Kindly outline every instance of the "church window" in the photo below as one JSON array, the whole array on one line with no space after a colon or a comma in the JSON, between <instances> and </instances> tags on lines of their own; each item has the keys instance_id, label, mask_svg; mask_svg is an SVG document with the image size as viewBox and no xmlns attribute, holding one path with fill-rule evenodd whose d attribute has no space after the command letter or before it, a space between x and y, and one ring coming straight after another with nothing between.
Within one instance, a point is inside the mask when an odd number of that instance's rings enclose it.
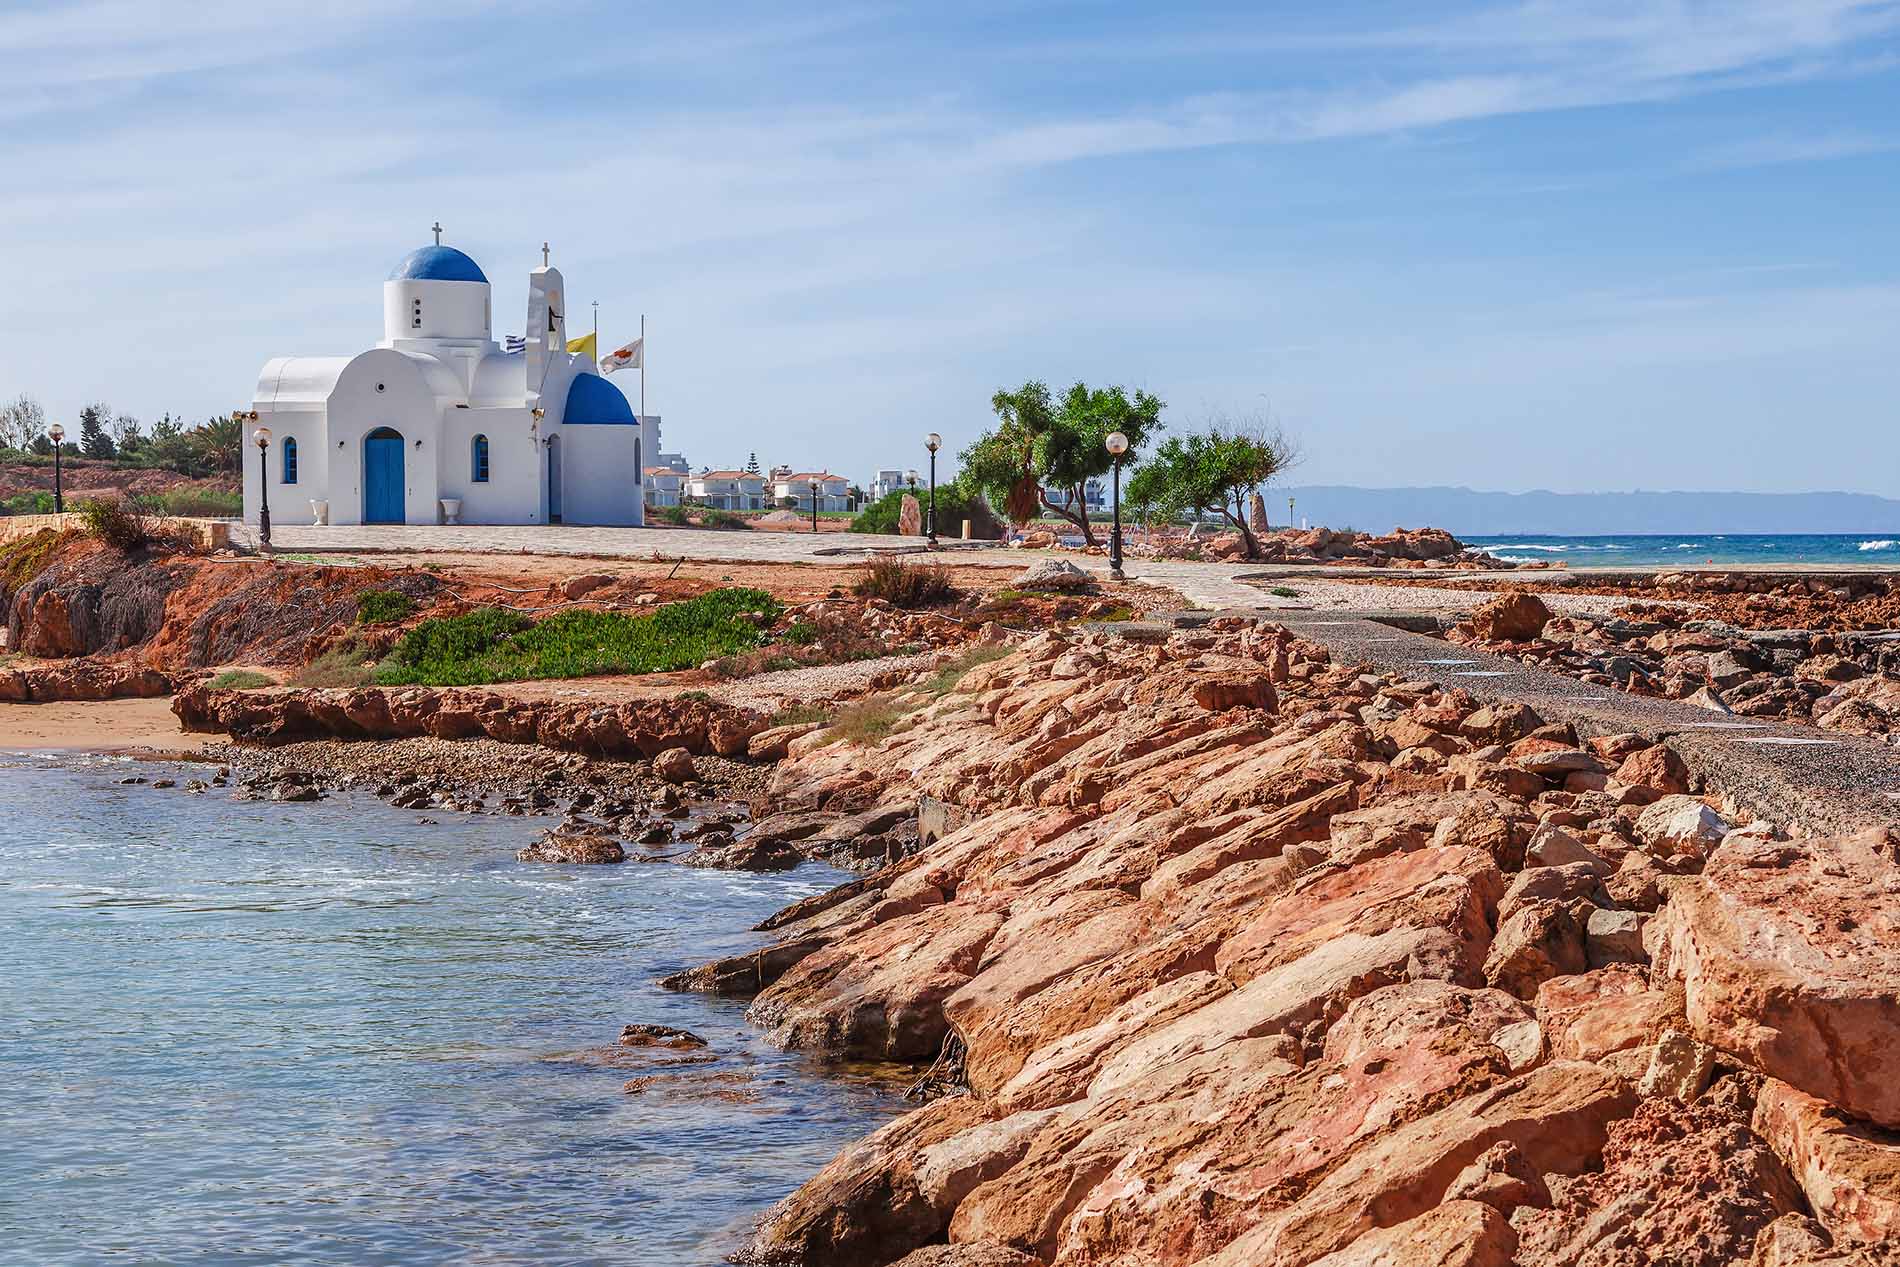
<instances>
[{"instance_id":1,"label":"church window","mask_svg":"<svg viewBox=\"0 0 1900 1267\"><path fill-rule=\"evenodd\" d=\"M282 442L282 483L293 484L297 483L297 441L291 437L285 437Z\"/></svg>"},{"instance_id":2,"label":"church window","mask_svg":"<svg viewBox=\"0 0 1900 1267\"><path fill-rule=\"evenodd\" d=\"M472 482L489 482L489 441L485 435L475 435L472 445Z\"/></svg>"}]
</instances>

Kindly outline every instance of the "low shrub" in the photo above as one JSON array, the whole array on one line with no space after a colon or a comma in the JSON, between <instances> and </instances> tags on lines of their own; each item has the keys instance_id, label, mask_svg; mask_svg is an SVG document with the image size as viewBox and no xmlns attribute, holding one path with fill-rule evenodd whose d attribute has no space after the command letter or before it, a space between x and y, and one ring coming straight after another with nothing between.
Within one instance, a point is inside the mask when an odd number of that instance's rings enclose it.
<instances>
[{"instance_id":1,"label":"low shrub","mask_svg":"<svg viewBox=\"0 0 1900 1267\"><path fill-rule=\"evenodd\" d=\"M1287 586L1275 586L1268 590L1268 593L1273 596L1283 598L1295 598L1300 597L1299 592Z\"/></svg>"},{"instance_id":2,"label":"low shrub","mask_svg":"<svg viewBox=\"0 0 1900 1267\"><path fill-rule=\"evenodd\" d=\"M912 609L953 601L961 594L953 583L951 571L941 564L907 564L896 558L879 557L860 565L853 592L862 597L883 599L900 608Z\"/></svg>"},{"instance_id":3,"label":"low shrub","mask_svg":"<svg viewBox=\"0 0 1900 1267\"><path fill-rule=\"evenodd\" d=\"M118 550L128 553L150 545L155 538L154 528L145 510L131 500L122 496L87 500L78 504L77 511L85 525L85 531Z\"/></svg>"},{"instance_id":4,"label":"low shrub","mask_svg":"<svg viewBox=\"0 0 1900 1267\"><path fill-rule=\"evenodd\" d=\"M807 646L819 641L822 635L818 625L807 620L792 625L778 636L780 642L795 646Z\"/></svg>"},{"instance_id":5,"label":"low shrub","mask_svg":"<svg viewBox=\"0 0 1900 1267\"><path fill-rule=\"evenodd\" d=\"M1002 537L1003 525L981 494L966 494L956 484L939 486L936 492L936 531L940 538L961 538L963 520L971 520L973 538L994 540ZM850 523L849 531L861 533L897 534L903 495L910 489L897 489L865 507ZM929 505L927 489L915 490L921 508Z\"/></svg>"},{"instance_id":6,"label":"low shrub","mask_svg":"<svg viewBox=\"0 0 1900 1267\"><path fill-rule=\"evenodd\" d=\"M272 678L262 673L246 669L232 669L219 674L208 681L207 686L214 690L250 690L273 686L277 683Z\"/></svg>"},{"instance_id":7,"label":"low shrub","mask_svg":"<svg viewBox=\"0 0 1900 1267\"><path fill-rule=\"evenodd\" d=\"M760 629L778 617L780 606L770 594L755 589L727 587L638 616L571 607L537 624L516 612L491 607L456 616L426 620L404 635L376 672L376 680L387 684L468 685L537 678L563 678L615 673L638 674L683 669L755 648L764 640Z\"/></svg>"},{"instance_id":8,"label":"low shrub","mask_svg":"<svg viewBox=\"0 0 1900 1267\"><path fill-rule=\"evenodd\" d=\"M838 713L828 732L833 742L841 741L862 746L874 745L893 734L910 711L899 704L894 697L881 695L871 697L847 706Z\"/></svg>"},{"instance_id":9,"label":"low shrub","mask_svg":"<svg viewBox=\"0 0 1900 1267\"><path fill-rule=\"evenodd\" d=\"M360 592L357 598L357 621L362 624L371 625L399 623L415 612L417 603L410 597L400 591L381 589L370 589Z\"/></svg>"},{"instance_id":10,"label":"low shrub","mask_svg":"<svg viewBox=\"0 0 1900 1267\"><path fill-rule=\"evenodd\" d=\"M941 697L949 694L969 671L981 665L999 660L1010 654L1012 648L1002 644L987 644L972 647L939 669L928 682L926 689L935 695Z\"/></svg>"},{"instance_id":11,"label":"low shrub","mask_svg":"<svg viewBox=\"0 0 1900 1267\"><path fill-rule=\"evenodd\" d=\"M62 533L49 528L43 529L0 546L0 592L10 595L35 579L53 563L62 539Z\"/></svg>"},{"instance_id":12,"label":"low shrub","mask_svg":"<svg viewBox=\"0 0 1900 1267\"><path fill-rule=\"evenodd\" d=\"M374 653L370 648L354 644L343 644L328 650L296 672L291 679L297 686L323 688L353 688L369 684L374 676L370 662Z\"/></svg>"},{"instance_id":13,"label":"low shrub","mask_svg":"<svg viewBox=\"0 0 1900 1267\"><path fill-rule=\"evenodd\" d=\"M14 494L0 501L0 515L55 514L55 500L52 492L38 491L28 491Z\"/></svg>"},{"instance_id":14,"label":"low shrub","mask_svg":"<svg viewBox=\"0 0 1900 1267\"><path fill-rule=\"evenodd\" d=\"M181 517L220 518L234 518L242 515L242 493L210 487L183 487L159 493L152 499L158 509L167 515Z\"/></svg>"},{"instance_id":15,"label":"low shrub","mask_svg":"<svg viewBox=\"0 0 1900 1267\"><path fill-rule=\"evenodd\" d=\"M800 703L783 707L772 716L769 724L776 726L799 725L831 721L835 714L833 709L824 705L812 703Z\"/></svg>"}]
</instances>

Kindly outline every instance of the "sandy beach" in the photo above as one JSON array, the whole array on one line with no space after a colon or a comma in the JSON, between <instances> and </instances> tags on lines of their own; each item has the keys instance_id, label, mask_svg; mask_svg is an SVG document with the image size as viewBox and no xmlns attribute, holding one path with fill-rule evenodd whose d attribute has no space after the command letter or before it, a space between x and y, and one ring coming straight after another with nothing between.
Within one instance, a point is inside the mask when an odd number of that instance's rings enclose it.
<instances>
[{"instance_id":1,"label":"sandy beach","mask_svg":"<svg viewBox=\"0 0 1900 1267\"><path fill-rule=\"evenodd\" d=\"M195 752L217 737L183 733L171 709L169 698L156 698L34 704L0 703L0 747L11 750L85 750L161 752Z\"/></svg>"}]
</instances>

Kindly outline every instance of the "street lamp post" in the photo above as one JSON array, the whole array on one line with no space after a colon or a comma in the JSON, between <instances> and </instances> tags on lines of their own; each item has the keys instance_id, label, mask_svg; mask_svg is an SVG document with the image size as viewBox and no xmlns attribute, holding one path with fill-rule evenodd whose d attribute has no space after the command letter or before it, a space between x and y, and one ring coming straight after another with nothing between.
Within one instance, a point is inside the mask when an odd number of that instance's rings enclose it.
<instances>
[{"instance_id":1,"label":"street lamp post","mask_svg":"<svg viewBox=\"0 0 1900 1267\"><path fill-rule=\"evenodd\" d=\"M1119 509L1119 476L1122 459L1130 444L1124 433L1116 430L1106 437L1105 445L1113 460L1112 486L1113 490L1112 523L1110 554L1110 578L1119 581L1124 580L1122 530Z\"/></svg>"},{"instance_id":2,"label":"street lamp post","mask_svg":"<svg viewBox=\"0 0 1900 1267\"><path fill-rule=\"evenodd\" d=\"M55 513L63 513L63 482L61 462L61 449L65 433L62 425L56 422L50 427L49 434L54 447L55 467Z\"/></svg>"},{"instance_id":3,"label":"street lamp post","mask_svg":"<svg viewBox=\"0 0 1900 1267\"><path fill-rule=\"evenodd\" d=\"M810 482L812 514L812 532L819 533L819 525L818 502L820 486L820 482L815 479Z\"/></svg>"},{"instance_id":4,"label":"street lamp post","mask_svg":"<svg viewBox=\"0 0 1900 1267\"><path fill-rule=\"evenodd\" d=\"M926 447L930 454L929 465L929 496L927 518L927 542L932 547L938 546L938 540L935 527L934 491L935 485L936 456L942 442L940 434L931 431L925 438Z\"/></svg>"},{"instance_id":5,"label":"street lamp post","mask_svg":"<svg viewBox=\"0 0 1900 1267\"><path fill-rule=\"evenodd\" d=\"M268 504L268 449L271 433L268 427L260 426L252 434L260 456L260 508L259 535L262 546L268 548L271 542L270 514Z\"/></svg>"},{"instance_id":6,"label":"street lamp post","mask_svg":"<svg viewBox=\"0 0 1900 1267\"><path fill-rule=\"evenodd\" d=\"M1293 531L1297 526L1297 522L1294 517L1294 513L1295 499L1291 495L1288 499L1288 506L1289 510L1288 519L1288 529Z\"/></svg>"}]
</instances>

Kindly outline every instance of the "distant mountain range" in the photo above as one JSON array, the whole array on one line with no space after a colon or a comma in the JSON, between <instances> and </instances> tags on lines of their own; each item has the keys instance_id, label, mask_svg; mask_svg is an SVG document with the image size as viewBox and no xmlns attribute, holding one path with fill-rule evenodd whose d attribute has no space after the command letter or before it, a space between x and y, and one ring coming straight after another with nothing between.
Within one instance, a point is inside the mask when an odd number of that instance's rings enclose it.
<instances>
[{"instance_id":1,"label":"distant mountain range","mask_svg":"<svg viewBox=\"0 0 1900 1267\"><path fill-rule=\"evenodd\" d=\"M1314 485L1279 488L1268 493L1269 519L1277 526L1284 522L1287 496L1295 499L1294 519L1331 527L1383 532L1395 527L1440 527L1460 536L1535 534L1578 536L1687 533L1900 534L1900 500L1865 494L1834 492L1775 494L1728 492L1646 492L1565 494L1539 490L1522 493L1486 492L1457 487L1366 488Z\"/></svg>"}]
</instances>

